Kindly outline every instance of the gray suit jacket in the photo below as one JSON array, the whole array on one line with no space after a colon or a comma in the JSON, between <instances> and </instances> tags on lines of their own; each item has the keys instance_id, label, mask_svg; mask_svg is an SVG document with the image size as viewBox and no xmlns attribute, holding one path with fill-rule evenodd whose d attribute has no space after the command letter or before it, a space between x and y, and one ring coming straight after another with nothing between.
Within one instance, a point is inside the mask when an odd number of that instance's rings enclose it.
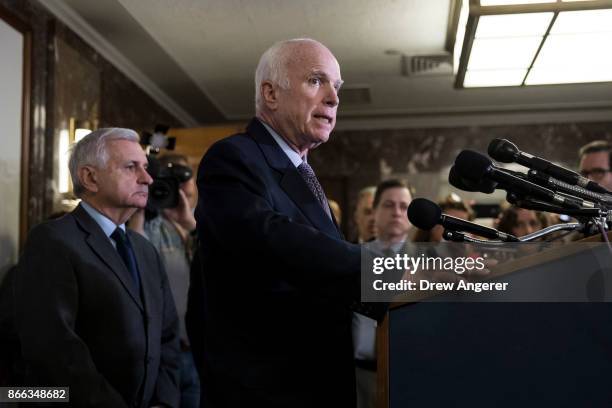
<instances>
[{"instance_id":1,"label":"gray suit jacket","mask_svg":"<svg viewBox=\"0 0 612 408\"><path fill-rule=\"evenodd\" d=\"M141 294L136 293L128 271L118 253L97 224L80 205L71 213L59 219L39 225L30 232L15 280L15 299L17 327L27 368L27 385L70 386L70 403L79 407L143 407L155 404L178 406L178 319L163 265L154 247L135 232L127 232L136 256L141 278Z\"/></svg>"}]
</instances>

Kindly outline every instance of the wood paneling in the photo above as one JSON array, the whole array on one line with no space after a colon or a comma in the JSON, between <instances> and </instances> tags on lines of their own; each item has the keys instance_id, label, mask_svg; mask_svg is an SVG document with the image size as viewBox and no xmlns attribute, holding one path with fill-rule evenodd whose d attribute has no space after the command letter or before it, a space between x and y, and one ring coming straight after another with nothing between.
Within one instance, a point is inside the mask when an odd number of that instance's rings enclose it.
<instances>
[{"instance_id":1,"label":"wood paneling","mask_svg":"<svg viewBox=\"0 0 612 408\"><path fill-rule=\"evenodd\" d=\"M187 156L192 167L196 168L204 154L212 144L219 140L236 133L244 131L246 127L246 123L235 123L231 124L193 128L172 128L166 133L172 137L176 137L176 144L174 153L181 154Z\"/></svg>"}]
</instances>

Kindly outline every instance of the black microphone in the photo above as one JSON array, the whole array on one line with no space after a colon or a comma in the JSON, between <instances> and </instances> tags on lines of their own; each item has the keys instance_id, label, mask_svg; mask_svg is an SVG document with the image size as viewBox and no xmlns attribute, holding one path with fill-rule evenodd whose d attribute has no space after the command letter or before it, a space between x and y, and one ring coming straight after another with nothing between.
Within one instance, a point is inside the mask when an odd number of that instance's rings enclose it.
<instances>
[{"instance_id":1,"label":"black microphone","mask_svg":"<svg viewBox=\"0 0 612 408\"><path fill-rule=\"evenodd\" d=\"M497 187L497 183L493 181L487 180L482 180L478 182L474 182L463 178L458 174L454 166L452 166L449 172L448 180L451 185L458 189L463 191L474 192L481 192L486 194L490 194L494 192Z\"/></svg>"},{"instance_id":2,"label":"black microphone","mask_svg":"<svg viewBox=\"0 0 612 408\"><path fill-rule=\"evenodd\" d=\"M503 170L495 166L491 160L482 154L468 150L463 150L457 157L455 163L455 167L458 174L464 178L472 181L476 181L484 179L490 179L509 187L505 191L517 192L521 195L534 196L549 201L567 208L594 207L593 203L581 200L577 198L555 193L554 191L518 177Z\"/></svg>"},{"instance_id":3,"label":"black microphone","mask_svg":"<svg viewBox=\"0 0 612 408\"><path fill-rule=\"evenodd\" d=\"M444 214L439 206L435 203L427 199L421 198L415 198L408 207L408 217L411 223L421 230L431 230L435 225L439 224L448 230L457 231L465 231L491 239L512 242L519 242L518 238L512 235L501 232L494 229Z\"/></svg>"},{"instance_id":4,"label":"black microphone","mask_svg":"<svg viewBox=\"0 0 612 408\"><path fill-rule=\"evenodd\" d=\"M500 162L507 163L512 163L514 162L534 170L539 170L555 178L565 182L585 188L589 190L605 194L610 192L598 184L586 178L575 172L533 155L520 151L515 144L505 139L495 139L489 143L488 154L494 159Z\"/></svg>"}]
</instances>

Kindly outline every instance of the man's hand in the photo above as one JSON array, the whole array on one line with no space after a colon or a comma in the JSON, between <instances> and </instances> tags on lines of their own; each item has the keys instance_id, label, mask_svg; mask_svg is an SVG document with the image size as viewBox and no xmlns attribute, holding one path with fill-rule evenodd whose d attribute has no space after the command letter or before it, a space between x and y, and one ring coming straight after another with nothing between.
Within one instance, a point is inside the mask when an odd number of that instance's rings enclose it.
<instances>
[{"instance_id":1,"label":"man's hand","mask_svg":"<svg viewBox=\"0 0 612 408\"><path fill-rule=\"evenodd\" d=\"M190 208L188 199L183 191L179 188L179 203L177 207L170 209L164 209L163 211L165 216L171 220L175 222L188 232L195 230L196 226L196 221L191 208Z\"/></svg>"}]
</instances>

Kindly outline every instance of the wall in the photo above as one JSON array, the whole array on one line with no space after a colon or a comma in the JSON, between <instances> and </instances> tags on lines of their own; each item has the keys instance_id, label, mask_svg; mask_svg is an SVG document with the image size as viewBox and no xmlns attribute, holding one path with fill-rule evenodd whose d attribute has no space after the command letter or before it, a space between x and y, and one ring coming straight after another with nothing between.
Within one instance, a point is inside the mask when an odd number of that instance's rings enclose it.
<instances>
[{"instance_id":1,"label":"wall","mask_svg":"<svg viewBox=\"0 0 612 408\"><path fill-rule=\"evenodd\" d=\"M0 66L0 122L2 126L1 137L2 147L0 151L0 190L2 197L2 205L0 205L0 281L7 269L17 261L17 250L19 243L20 198L21 194L20 188L22 129L22 98L23 70L23 51L25 42L24 35L0 19L0 48L2 52L3 62Z\"/></svg>"},{"instance_id":2,"label":"wall","mask_svg":"<svg viewBox=\"0 0 612 408\"><path fill-rule=\"evenodd\" d=\"M0 9L30 28L32 38L30 104L31 116L29 120L30 129L27 150L29 154L28 171L27 227L31 227L45 218L58 208L59 193L53 177L57 172L59 132L64 129L69 118L95 119L99 126L116 126L133 128L139 131L152 129L155 124L162 123L175 127L180 125L179 121L162 108L111 64L98 54L67 27L60 22L35 0L0 0Z\"/></svg>"}]
</instances>

